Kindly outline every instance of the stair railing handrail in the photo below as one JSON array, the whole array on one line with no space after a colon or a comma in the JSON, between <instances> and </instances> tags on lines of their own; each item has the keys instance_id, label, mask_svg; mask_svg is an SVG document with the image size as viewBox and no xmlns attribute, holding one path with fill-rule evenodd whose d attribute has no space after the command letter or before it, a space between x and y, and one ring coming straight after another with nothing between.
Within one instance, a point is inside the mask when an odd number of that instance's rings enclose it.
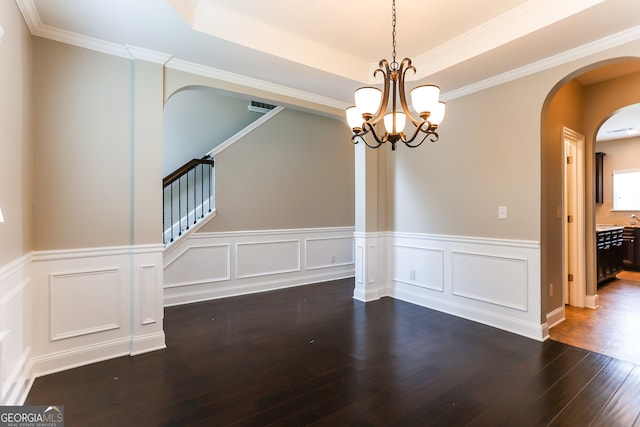
<instances>
[{"instance_id":1,"label":"stair railing handrail","mask_svg":"<svg viewBox=\"0 0 640 427\"><path fill-rule=\"evenodd\" d=\"M189 161L168 175L163 179L163 187L166 187L180 178L189 172L194 168L199 165L204 164L212 166L214 165L214 159L208 155L200 159L193 159Z\"/></svg>"}]
</instances>

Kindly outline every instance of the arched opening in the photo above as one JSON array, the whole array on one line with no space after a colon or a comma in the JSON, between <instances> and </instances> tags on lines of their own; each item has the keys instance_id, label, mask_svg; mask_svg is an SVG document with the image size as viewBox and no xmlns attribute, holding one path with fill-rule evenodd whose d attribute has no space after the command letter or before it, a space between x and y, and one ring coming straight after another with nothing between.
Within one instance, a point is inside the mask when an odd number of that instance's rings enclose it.
<instances>
[{"instance_id":1,"label":"arched opening","mask_svg":"<svg viewBox=\"0 0 640 427\"><path fill-rule=\"evenodd\" d=\"M640 359L640 349L630 349L632 354L628 353L621 342L616 345L607 341L608 336L576 327L586 323L586 319L596 316L602 316L603 310L597 310L602 303L599 293L596 242L596 224L600 224L596 213L611 209L596 203L596 137L600 128L606 120L625 107L640 102L640 60L636 58L618 58L584 67L572 73L556 85L546 99L542 114L541 145L542 183L541 244L543 285L543 307L546 311L552 338L590 349L628 360L635 357L636 364ZM581 226L575 231L582 237L584 253L581 260L584 270L575 272L569 271L567 230L573 214L567 211L566 173L567 163L563 133L567 128L584 137L584 150L583 171L577 177L584 185L579 198L584 217L580 219ZM572 278L576 281L576 275L582 280L574 291L578 297L570 301L566 284ZM576 309L583 318L569 322L569 312L575 313ZM567 336L557 332L567 328ZM640 281L637 285L640 293ZM628 340L631 347L633 340Z\"/></svg>"}]
</instances>

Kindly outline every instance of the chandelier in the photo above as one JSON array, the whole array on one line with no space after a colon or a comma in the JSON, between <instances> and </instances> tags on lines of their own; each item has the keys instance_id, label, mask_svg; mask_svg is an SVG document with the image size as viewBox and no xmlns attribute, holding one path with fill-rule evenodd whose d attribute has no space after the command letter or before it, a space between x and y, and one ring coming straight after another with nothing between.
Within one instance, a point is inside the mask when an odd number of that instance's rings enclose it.
<instances>
[{"instance_id":1,"label":"chandelier","mask_svg":"<svg viewBox=\"0 0 640 427\"><path fill-rule=\"evenodd\" d=\"M370 86L357 89L354 94L355 105L346 109L346 119L353 133L351 140L355 144L361 141L371 148L377 148L387 142L391 143L392 150L395 150L395 145L399 141L412 148L420 146L428 137L431 142L436 142L439 137L435 130L445 117L445 103L439 100L440 88L434 85L424 85L414 88L411 92L412 106L420 118L414 117L409 110L406 98L405 87L405 75L409 70L416 71L409 58L403 59L399 65L396 59L396 11L395 0L392 1L392 61L390 65L386 59L382 59L374 73L375 78L380 72L384 78L384 85L383 90ZM416 128L409 137L404 133L407 117ZM376 133L376 126L382 119L386 132L381 136ZM370 134L376 142L369 142L365 137ZM391 100L391 111L387 112L389 100ZM398 112L398 100L402 109Z\"/></svg>"}]
</instances>

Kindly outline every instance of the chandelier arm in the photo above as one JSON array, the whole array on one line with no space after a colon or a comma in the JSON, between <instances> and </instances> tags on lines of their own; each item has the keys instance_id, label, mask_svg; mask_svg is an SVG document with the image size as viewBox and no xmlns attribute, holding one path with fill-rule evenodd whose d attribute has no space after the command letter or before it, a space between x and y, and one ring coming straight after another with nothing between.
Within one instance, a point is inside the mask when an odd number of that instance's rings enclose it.
<instances>
[{"instance_id":1,"label":"chandelier arm","mask_svg":"<svg viewBox=\"0 0 640 427\"><path fill-rule=\"evenodd\" d=\"M382 144L383 143L379 143L376 145L369 144L363 134L354 134L351 139L354 145L361 141L367 146L370 148L374 149L379 148Z\"/></svg>"},{"instance_id":2,"label":"chandelier arm","mask_svg":"<svg viewBox=\"0 0 640 427\"><path fill-rule=\"evenodd\" d=\"M405 83L406 82L405 77L406 73L411 69L415 75L416 70L409 58L404 58L400 66L400 71L399 80L400 90L399 88L401 106L405 114L413 124L413 125L417 127L421 126L424 122L423 120L419 120L414 117L410 111L406 100Z\"/></svg>"},{"instance_id":3,"label":"chandelier arm","mask_svg":"<svg viewBox=\"0 0 640 427\"><path fill-rule=\"evenodd\" d=\"M379 68L374 71L374 77L376 77L378 73L382 73L384 79L383 96L376 117L368 121L371 125L375 125L382 120L385 114L387 107L389 99L390 87L390 70L388 61L386 59L382 59L379 63Z\"/></svg>"},{"instance_id":4,"label":"chandelier arm","mask_svg":"<svg viewBox=\"0 0 640 427\"><path fill-rule=\"evenodd\" d=\"M376 133L374 127L370 122L365 122L363 125L363 131L360 132L353 135L351 139L353 144L356 144L360 141L364 142L364 144L373 149L378 148L388 140L388 136L386 133L381 139ZM377 144L370 144L365 137L369 133L372 135Z\"/></svg>"},{"instance_id":5,"label":"chandelier arm","mask_svg":"<svg viewBox=\"0 0 640 427\"><path fill-rule=\"evenodd\" d=\"M425 137L429 135L431 131L431 126L429 122L428 121L424 121L418 123L414 132L409 138L403 137L405 138L401 138L402 142L406 144L404 145L411 146L409 144L414 141L419 134L421 132L426 133Z\"/></svg>"},{"instance_id":6,"label":"chandelier arm","mask_svg":"<svg viewBox=\"0 0 640 427\"><path fill-rule=\"evenodd\" d=\"M412 144L413 139L406 142L405 141L405 145L411 148L415 148L419 146L428 138L429 138L430 142L437 142L439 138L439 135L434 131L436 130L429 130L421 140L417 143L416 144Z\"/></svg>"}]
</instances>

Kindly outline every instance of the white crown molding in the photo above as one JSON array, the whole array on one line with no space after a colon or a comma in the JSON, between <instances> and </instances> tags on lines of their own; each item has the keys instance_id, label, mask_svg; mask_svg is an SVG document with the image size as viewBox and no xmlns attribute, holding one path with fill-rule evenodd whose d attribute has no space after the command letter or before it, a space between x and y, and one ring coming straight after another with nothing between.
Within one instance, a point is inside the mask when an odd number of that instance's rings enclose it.
<instances>
[{"instance_id":1,"label":"white crown molding","mask_svg":"<svg viewBox=\"0 0 640 427\"><path fill-rule=\"evenodd\" d=\"M32 35L37 36L128 59L140 59L163 64L170 68L284 96L342 110L349 105L345 102L313 93L266 81L209 67L175 58L168 54L130 46L124 46L52 27L42 24L33 0L15 0ZM640 39L640 25L621 32L541 60L443 94L442 99L451 100L537 73L584 57ZM533 1L513 12L519 16L526 15ZM413 61L416 66L430 58L433 51ZM471 36L475 33L465 35L462 39L454 41L456 45ZM480 32L490 32L491 28L483 27L476 30ZM181 0L189 4L190 0ZM589 0L593 3L599 0ZM428 71L433 74L433 69Z\"/></svg>"},{"instance_id":2,"label":"white crown molding","mask_svg":"<svg viewBox=\"0 0 640 427\"><path fill-rule=\"evenodd\" d=\"M627 30L614 34L584 45L524 66L509 71L501 74L443 94L442 97L445 100L451 100L477 92L549 69L613 48L635 41L640 39L640 25Z\"/></svg>"},{"instance_id":3,"label":"white crown molding","mask_svg":"<svg viewBox=\"0 0 640 427\"><path fill-rule=\"evenodd\" d=\"M172 58L172 55L161 52L151 50L129 45L125 45L126 49L130 52L131 58L164 65Z\"/></svg>"},{"instance_id":4,"label":"white crown molding","mask_svg":"<svg viewBox=\"0 0 640 427\"><path fill-rule=\"evenodd\" d=\"M434 49L415 58L413 62L417 69L415 79L418 80L474 57L478 56L538 30L546 26L562 20L572 15L585 10L605 1L603 0L583 0L579 2L560 2L556 0L531 0L439 46Z\"/></svg>"},{"instance_id":5,"label":"white crown molding","mask_svg":"<svg viewBox=\"0 0 640 427\"><path fill-rule=\"evenodd\" d=\"M270 82L241 75L175 58L171 58L166 65L169 68L219 80L264 91L326 106L339 109L344 109L349 105L345 102L313 93L300 90Z\"/></svg>"}]
</instances>

